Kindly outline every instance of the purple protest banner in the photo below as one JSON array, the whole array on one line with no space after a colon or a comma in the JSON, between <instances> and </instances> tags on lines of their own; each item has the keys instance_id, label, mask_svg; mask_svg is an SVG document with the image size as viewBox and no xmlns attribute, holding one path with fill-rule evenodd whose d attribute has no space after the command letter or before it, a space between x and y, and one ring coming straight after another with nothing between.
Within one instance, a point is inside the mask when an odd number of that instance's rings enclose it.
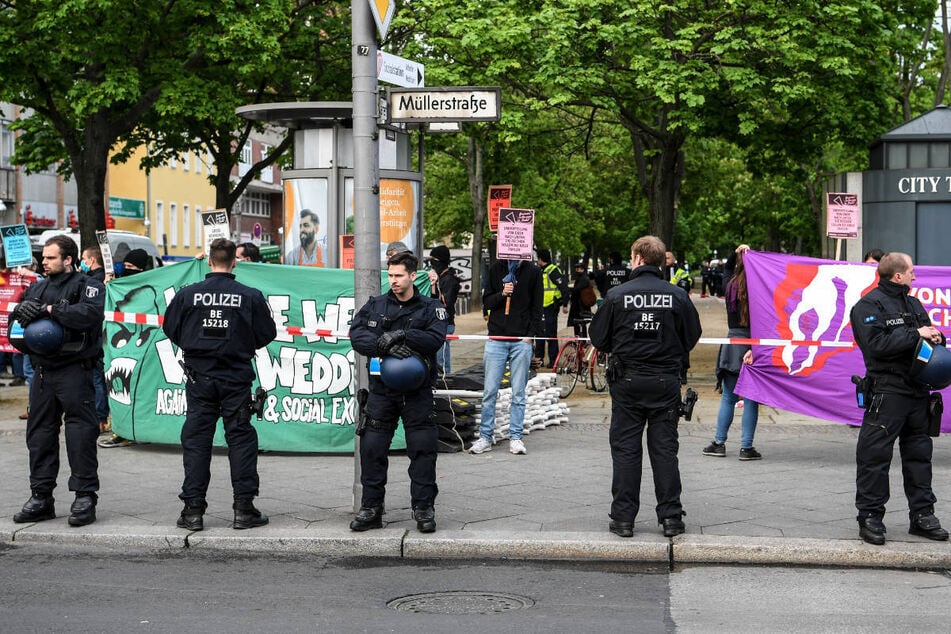
<instances>
[{"instance_id":1,"label":"purple protest banner","mask_svg":"<svg viewBox=\"0 0 951 634\"><path fill-rule=\"evenodd\" d=\"M749 297L752 338L822 343L818 345L789 344L753 347L754 364L743 367L736 389L738 394L773 407L837 422L861 424L863 410L857 407L852 376L866 374L861 352L849 343L854 343L849 317L852 306L878 283L876 265L817 259L781 254L750 251L744 257ZM951 339L951 267L915 266L916 281L911 291L923 304L935 326ZM951 407L942 420L942 431L951 431Z\"/></svg>"}]
</instances>

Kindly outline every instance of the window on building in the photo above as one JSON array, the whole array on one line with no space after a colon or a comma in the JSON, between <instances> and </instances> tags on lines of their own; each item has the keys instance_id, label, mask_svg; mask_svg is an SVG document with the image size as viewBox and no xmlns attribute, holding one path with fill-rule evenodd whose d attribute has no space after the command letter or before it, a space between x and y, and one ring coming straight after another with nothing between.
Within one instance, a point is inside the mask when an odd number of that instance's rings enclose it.
<instances>
[{"instance_id":1,"label":"window on building","mask_svg":"<svg viewBox=\"0 0 951 634\"><path fill-rule=\"evenodd\" d=\"M195 209L194 225L195 229L195 242L196 246L201 246L203 242L203 228L201 216L202 210L201 206L196 206Z\"/></svg>"},{"instance_id":2,"label":"window on building","mask_svg":"<svg viewBox=\"0 0 951 634\"><path fill-rule=\"evenodd\" d=\"M249 141L245 143L242 149L240 161L249 165L252 161L252 143Z\"/></svg>"},{"instance_id":3,"label":"window on building","mask_svg":"<svg viewBox=\"0 0 951 634\"><path fill-rule=\"evenodd\" d=\"M155 204L155 234L157 237L156 242L162 244L163 242L162 237L165 232L164 203L158 200Z\"/></svg>"},{"instance_id":4,"label":"window on building","mask_svg":"<svg viewBox=\"0 0 951 634\"><path fill-rule=\"evenodd\" d=\"M888 169L894 170L899 169L908 169L907 149L907 145L902 143L894 143L888 145Z\"/></svg>"},{"instance_id":5,"label":"window on building","mask_svg":"<svg viewBox=\"0 0 951 634\"><path fill-rule=\"evenodd\" d=\"M169 208L170 212L169 223L169 239L170 245L174 247L178 245L178 210L177 203L170 203Z\"/></svg>"},{"instance_id":6,"label":"window on building","mask_svg":"<svg viewBox=\"0 0 951 634\"><path fill-rule=\"evenodd\" d=\"M261 217L271 217L271 209L270 194L259 192L250 192L246 191L242 197L243 205L244 203L243 212L245 215Z\"/></svg>"},{"instance_id":7,"label":"window on building","mask_svg":"<svg viewBox=\"0 0 951 634\"><path fill-rule=\"evenodd\" d=\"M929 144L931 156L930 159L930 167L937 168L944 168L949 167L949 154L951 154L951 144L947 143L932 143Z\"/></svg>"},{"instance_id":8,"label":"window on building","mask_svg":"<svg viewBox=\"0 0 951 634\"><path fill-rule=\"evenodd\" d=\"M924 143L915 143L908 146L909 152L909 168L928 168L928 145Z\"/></svg>"},{"instance_id":9,"label":"window on building","mask_svg":"<svg viewBox=\"0 0 951 634\"><path fill-rule=\"evenodd\" d=\"M190 171L190 164L191 156L189 152L185 152L182 157L182 165L183 171Z\"/></svg>"},{"instance_id":10,"label":"window on building","mask_svg":"<svg viewBox=\"0 0 951 634\"><path fill-rule=\"evenodd\" d=\"M169 162L169 167L172 169L177 169L178 165L178 157L174 155L170 157Z\"/></svg>"},{"instance_id":11,"label":"window on building","mask_svg":"<svg viewBox=\"0 0 951 634\"><path fill-rule=\"evenodd\" d=\"M9 159L13 154L15 137L13 131L9 129L7 121L0 121L0 167L5 168L9 168L13 167Z\"/></svg>"},{"instance_id":12,"label":"window on building","mask_svg":"<svg viewBox=\"0 0 951 634\"><path fill-rule=\"evenodd\" d=\"M190 246L190 235L191 219L189 214L190 208L188 204L184 205L183 204L182 231L183 246L188 247Z\"/></svg>"},{"instance_id":13,"label":"window on building","mask_svg":"<svg viewBox=\"0 0 951 634\"><path fill-rule=\"evenodd\" d=\"M209 151L206 155L206 163L207 171L208 175L213 176L215 173L215 166L214 159L211 153Z\"/></svg>"}]
</instances>

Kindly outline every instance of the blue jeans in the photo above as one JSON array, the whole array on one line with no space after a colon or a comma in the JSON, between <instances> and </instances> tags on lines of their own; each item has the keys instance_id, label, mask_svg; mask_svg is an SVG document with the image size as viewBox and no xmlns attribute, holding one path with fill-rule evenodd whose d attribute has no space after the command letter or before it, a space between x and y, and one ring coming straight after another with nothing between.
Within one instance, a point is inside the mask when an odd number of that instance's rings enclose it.
<instances>
[{"instance_id":1,"label":"blue jeans","mask_svg":"<svg viewBox=\"0 0 951 634\"><path fill-rule=\"evenodd\" d=\"M510 409L510 417L509 438L521 440L522 436L526 404L526 387L528 380L533 349L532 343L519 340L497 341L488 339L484 352L484 387L481 414L480 437L492 441L495 425L495 412L498 393L507 362L510 367L510 381L512 389L512 399Z\"/></svg>"},{"instance_id":2,"label":"blue jeans","mask_svg":"<svg viewBox=\"0 0 951 634\"><path fill-rule=\"evenodd\" d=\"M23 354L23 372L28 386L31 386L34 374L34 370L29 355Z\"/></svg>"},{"instance_id":3,"label":"blue jeans","mask_svg":"<svg viewBox=\"0 0 951 634\"><path fill-rule=\"evenodd\" d=\"M436 357L437 364L443 375L451 374L450 343L447 339L437 352ZM447 335L453 334L455 330L455 325L451 324L447 326Z\"/></svg>"},{"instance_id":4,"label":"blue jeans","mask_svg":"<svg viewBox=\"0 0 951 634\"><path fill-rule=\"evenodd\" d=\"M734 417L735 406L740 397L734 392L739 376L727 373L723 375L722 384L722 394L717 423L715 441L721 444L726 442L729 430ZM758 419L758 403L750 399L743 398L744 404L742 419L741 448L749 448L753 446L753 440Z\"/></svg>"}]
</instances>

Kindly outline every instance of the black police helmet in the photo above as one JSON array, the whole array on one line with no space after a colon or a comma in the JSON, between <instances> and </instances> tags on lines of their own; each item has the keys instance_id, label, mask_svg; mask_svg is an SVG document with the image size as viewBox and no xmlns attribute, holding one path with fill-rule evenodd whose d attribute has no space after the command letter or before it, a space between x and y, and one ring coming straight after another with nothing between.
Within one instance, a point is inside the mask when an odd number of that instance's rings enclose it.
<instances>
[{"instance_id":1,"label":"black police helmet","mask_svg":"<svg viewBox=\"0 0 951 634\"><path fill-rule=\"evenodd\" d=\"M406 393L414 391L422 387L429 378L429 368L427 363L417 355L412 355L402 360L392 356L387 356L382 359L380 369L380 377L385 385L390 389L397 392Z\"/></svg>"},{"instance_id":2,"label":"black police helmet","mask_svg":"<svg viewBox=\"0 0 951 634\"><path fill-rule=\"evenodd\" d=\"M951 385L951 352L944 345L935 345L922 338L916 348L910 374L919 382L939 390Z\"/></svg>"},{"instance_id":3,"label":"black police helmet","mask_svg":"<svg viewBox=\"0 0 951 634\"><path fill-rule=\"evenodd\" d=\"M34 353L45 356L55 354L62 349L65 339L65 333L61 325L50 319L42 319L31 322L24 330L23 337L26 347Z\"/></svg>"}]
</instances>

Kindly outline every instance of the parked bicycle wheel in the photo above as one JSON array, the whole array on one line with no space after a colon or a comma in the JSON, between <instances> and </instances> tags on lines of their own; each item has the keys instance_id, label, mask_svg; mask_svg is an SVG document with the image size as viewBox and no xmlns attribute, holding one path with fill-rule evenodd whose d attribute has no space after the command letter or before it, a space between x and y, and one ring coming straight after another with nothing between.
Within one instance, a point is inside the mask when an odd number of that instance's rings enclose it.
<instances>
[{"instance_id":1,"label":"parked bicycle wheel","mask_svg":"<svg viewBox=\"0 0 951 634\"><path fill-rule=\"evenodd\" d=\"M560 390L560 398L566 398L572 392L578 380L578 346L576 342L572 341L568 341L560 349L554 365L554 371L556 375L556 383Z\"/></svg>"},{"instance_id":2,"label":"parked bicycle wheel","mask_svg":"<svg viewBox=\"0 0 951 634\"><path fill-rule=\"evenodd\" d=\"M608 358L608 354L597 350L596 354L592 354L589 367L589 373L590 389L596 392L603 392L608 386L606 376Z\"/></svg>"}]
</instances>

